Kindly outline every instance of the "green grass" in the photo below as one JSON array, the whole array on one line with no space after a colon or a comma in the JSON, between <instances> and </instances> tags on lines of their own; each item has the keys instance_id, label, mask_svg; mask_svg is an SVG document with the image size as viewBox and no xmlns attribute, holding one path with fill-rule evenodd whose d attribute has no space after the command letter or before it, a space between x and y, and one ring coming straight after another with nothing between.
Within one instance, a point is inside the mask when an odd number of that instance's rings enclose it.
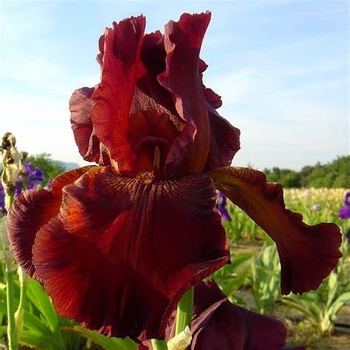
<instances>
[{"instance_id":1,"label":"green grass","mask_svg":"<svg viewBox=\"0 0 350 350\"><path fill-rule=\"evenodd\" d=\"M283 321L289 331L288 345L307 345L311 346L325 337L334 334L334 322L339 311L344 304L350 304L350 260L349 245L344 241L342 248L343 255L336 273L324 280L318 290L300 295L291 295L283 299L279 291L279 263L274 244L267 234L252 221L244 211L229 203L229 211L233 221L224 223L231 246L231 251L235 262L251 254L250 259L245 258L240 265L234 264L230 274L230 267L226 267L224 272L216 272L214 276L224 292L231 291L232 295L228 294L229 298L242 306L277 317ZM332 222L338 225L345 236L350 228L350 220L341 220L338 216L338 211L342 205L346 189L286 189L284 193L286 207L291 210L302 214L305 223L312 225L322 222ZM226 286L231 284L235 287L230 289Z\"/></svg>"}]
</instances>

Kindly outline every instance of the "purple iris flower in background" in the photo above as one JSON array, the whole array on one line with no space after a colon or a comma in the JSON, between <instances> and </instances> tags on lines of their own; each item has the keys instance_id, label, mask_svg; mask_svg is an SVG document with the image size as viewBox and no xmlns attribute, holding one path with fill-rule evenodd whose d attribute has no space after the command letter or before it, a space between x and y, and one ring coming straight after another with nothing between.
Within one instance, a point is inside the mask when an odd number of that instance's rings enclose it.
<instances>
[{"instance_id":1,"label":"purple iris flower in background","mask_svg":"<svg viewBox=\"0 0 350 350\"><path fill-rule=\"evenodd\" d=\"M1 213L6 214L5 203L5 195L4 190L0 182L0 217L2 216Z\"/></svg>"},{"instance_id":2,"label":"purple iris flower in background","mask_svg":"<svg viewBox=\"0 0 350 350\"><path fill-rule=\"evenodd\" d=\"M26 189L32 189L36 187L37 185L41 184L44 179L44 175L42 170L41 169L37 167L33 167L31 163L25 163L24 166L23 173L19 176L23 176L22 177L23 184L22 187L24 185Z\"/></svg>"},{"instance_id":3,"label":"purple iris flower in background","mask_svg":"<svg viewBox=\"0 0 350 350\"><path fill-rule=\"evenodd\" d=\"M347 192L345 196L344 202L344 206L341 208L340 208L338 213L339 217L340 218L345 220L346 219L350 219L350 192Z\"/></svg>"},{"instance_id":4,"label":"purple iris flower in background","mask_svg":"<svg viewBox=\"0 0 350 350\"><path fill-rule=\"evenodd\" d=\"M229 212L228 214L227 205L227 198L223 193L219 191L217 197L217 202L216 207L220 212L222 219L227 221L231 221L231 218Z\"/></svg>"}]
</instances>

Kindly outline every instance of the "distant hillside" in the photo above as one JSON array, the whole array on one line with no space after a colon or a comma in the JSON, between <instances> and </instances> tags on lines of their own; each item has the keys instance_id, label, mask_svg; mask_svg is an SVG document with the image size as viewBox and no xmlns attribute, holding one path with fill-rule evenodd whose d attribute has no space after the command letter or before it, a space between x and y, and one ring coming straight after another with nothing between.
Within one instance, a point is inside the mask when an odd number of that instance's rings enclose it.
<instances>
[{"instance_id":1,"label":"distant hillside","mask_svg":"<svg viewBox=\"0 0 350 350\"><path fill-rule=\"evenodd\" d=\"M330 163L324 164L317 163L316 165L310 166L311 165L305 166L299 172L288 169L281 169L277 167L270 169L264 169L264 173L266 174L268 181L281 183L286 188L291 188L310 187L321 188L325 187L330 188L350 188L350 156L341 156Z\"/></svg>"},{"instance_id":2,"label":"distant hillside","mask_svg":"<svg viewBox=\"0 0 350 350\"><path fill-rule=\"evenodd\" d=\"M54 160L53 161L53 162L57 162L61 164L62 164L65 169L65 171L67 171L78 168L80 167L78 163L68 162L62 162Z\"/></svg>"}]
</instances>

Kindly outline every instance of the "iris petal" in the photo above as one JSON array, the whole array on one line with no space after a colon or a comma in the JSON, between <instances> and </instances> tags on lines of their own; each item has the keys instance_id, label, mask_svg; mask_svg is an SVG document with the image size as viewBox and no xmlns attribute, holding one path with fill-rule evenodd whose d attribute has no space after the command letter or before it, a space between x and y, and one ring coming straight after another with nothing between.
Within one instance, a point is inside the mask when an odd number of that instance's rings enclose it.
<instances>
[{"instance_id":1,"label":"iris petal","mask_svg":"<svg viewBox=\"0 0 350 350\"><path fill-rule=\"evenodd\" d=\"M95 90L95 88L84 87L75 91L72 95L69 102L69 106L71 114L71 125L74 135L75 141L79 149L79 151L84 160L97 163L101 165L110 165L109 155L108 151L100 141L97 136L91 120L91 113L94 103L92 99L92 95Z\"/></svg>"},{"instance_id":2,"label":"iris petal","mask_svg":"<svg viewBox=\"0 0 350 350\"><path fill-rule=\"evenodd\" d=\"M213 350L220 349L241 350L243 349L248 350L259 349L263 350L276 349L282 349L285 343L286 334L286 330L282 322L267 316L250 311L244 309L231 303L212 279L211 281L201 283L195 287L194 302L194 314L192 324L192 330L193 338L191 348L193 350Z\"/></svg>"},{"instance_id":3,"label":"iris petal","mask_svg":"<svg viewBox=\"0 0 350 350\"><path fill-rule=\"evenodd\" d=\"M234 156L240 148L240 130L232 126L227 120L223 118L218 114L214 108L207 103L207 107L209 116L211 136L210 141L210 148L207 163L205 170L210 171L223 167L229 166Z\"/></svg>"},{"instance_id":4,"label":"iris petal","mask_svg":"<svg viewBox=\"0 0 350 350\"><path fill-rule=\"evenodd\" d=\"M37 231L53 217L58 214L62 198L61 192L63 187L77 179L91 167L89 166L65 173L55 178L52 182L52 188L50 191L43 189L28 190L21 193L12 206L8 216L8 229L11 246L17 261L29 276L36 278L36 274L35 269L32 263L32 249Z\"/></svg>"},{"instance_id":5,"label":"iris petal","mask_svg":"<svg viewBox=\"0 0 350 350\"><path fill-rule=\"evenodd\" d=\"M208 116L205 105L205 101L200 70L199 70L201 62L199 58L199 54L203 38L211 17L210 12L192 15L183 14L178 22L171 21L165 26L164 41L164 45L166 53L166 70L158 76L160 84L170 91L173 97L176 109L179 115L186 123L180 139L174 149L177 154L179 145L187 145L185 158L183 161L183 167L187 173L192 172L202 171L205 165L209 150L210 132Z\"/></svg>"},{"instance_id":6,"label":"iris petal","mask_svg":"<svg viewBox=\"0 0 350 350\"><path fill-rule=\"evenodd\" d=\"M177 154L177 160L173 163L168 165L168 156L170 147L174 143L180 132L178 129L179 125L178 121L178 117L165 108L160 104L155 103L155 101L137 88L135 88L133 105L130 112L130 116L128 138L131 147L137 155L142 170L152 171L153 165L154 151L156 146L160 149L160 154L159 169L161 173L159 176L168 178L174 176L178 167L178 163L182 160L182 153ZM151 166L147 166L147 160L150 165ZM143 153L145 159L142 159Z\"/></svg>"},{"instance_id":7,"label":"iris petal","mask_svg":"<svg viewBox=\"0 0 350 350\"><path fill-rule=\"evenodd\" d=\"M276 243L281 263L281 285L282 293L286 295L290 292L301 293L317 288L322 281L336 266L341 255L339 248L342 240L339 227L335 224L325 223L310 226L304 223L300 214L296 214L285 208L282 187L278 184L266 183L266 178L264 174L253 169L228 167L213 171L210 175L214 182L217 189L223 192L230 200L241 208L261 227L267 232Z\"/></svg>"},{"instance_id":8,"label":"iris petal","mask_svg":"<svg viewBox=\"0 0 350 350\"><path fill-rule=\"evenodd\" d=\"M109 336L129 337L137 339L163 338L167 321L184 292L189 288L229 261L228 247L224 231L220 222L220 215L215 209L215 190L210 179L204 174L192 175L181 179L162 181L146 184L136 179L119 176L110 167L91 169L75 183L64 188L63 201L61 212L39 231L33 249L33 262L38 274L59 313L64 316L74 318L89 328L96 329Z\"/></svg>"},{"instance_id":9,"label":"iris petal","mask_svg":"<svg viewBox=\"0 0 350 350\"><path fill-rule=\"evenodd\" d=\"M137 159L135 155L132 151L128 142L127 137L129 114L134 94L134 90L138 79L145 73L145 69L141 61L140 56L145 26L145 19L143 16L127 18L119 23L113 23L113 29L107 28L105 33L100 42L101 53L98 57L101 64L101 82L97 87L92 96L95 103L92 109L91 118L97 137L106 147L109 151L111 156L117 163L119 171L125 174L133 173L137 167Z\"/></svg>"}]
</instances>

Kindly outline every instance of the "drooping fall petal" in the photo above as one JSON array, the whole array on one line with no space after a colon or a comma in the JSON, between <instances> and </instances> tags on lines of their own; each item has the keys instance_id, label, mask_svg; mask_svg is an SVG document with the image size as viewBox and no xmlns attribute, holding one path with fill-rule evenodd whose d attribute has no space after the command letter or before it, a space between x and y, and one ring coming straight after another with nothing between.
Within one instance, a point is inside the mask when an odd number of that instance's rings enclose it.
<instances>
[{"instance_id":1,"label":"drooping fall petal","mask_svg":"<svg viewBox=\"0 0 350 350\"><path fill-rule=\"evenodd\" d=\"M210 179L204 174L191 175L180 179L158 181L148 184L133 178L119 176L109 167L92 169L71 185L64 187L60 213L41 228L37 235L33 249L33 263L38 275L58 312L64 316L75 319L90 329L96 329L109 336L129 337L141 339L163 338L167 321L184 292L189 288L229 261L229 254L224 230L221 225L219 212L215 209L215 190Z\"/></svg>"},{"instance_id":2,"label":"drooping fall petal","mask_svg":"<svg viewBox=\"0 0 350 350\"><path fill-rule=\"evenodd\" d=\"M286 334L287 333L283 323L273 318L250 311L244 309L231 303L212 279L211 281L201 283L195 287L194 300L194 314L191 328L192 332L192 337L191 350L214 350L219 349L242 350L258 350L282 349L285 344Z\"/></svg>"},{"instance_id":3,"label":"drooping fall petal","mask_svg":"<svg viewBox=\"0 0 350 350\"><path fill-rule=\"evenodd\" d=\"M296 214L285 208L282 187L278 184L266 183L266 176L262 173L253 169L228 167L216 170L210 173L210 177L212 178L217 189L223 192L231 201L242 209L261 227L266 231L276 243L281 263L281 290L284 295L290 292L301 293L317 288L322 281L336 266L341 255L339 249L342 239L338 225L327 223L323 223L310 226L304 223L300 214Z\"/></svg>"},{"instance_id":4,"label":"drooping fall petal","mask_svg":"<svg viewBox=\"0 0 350 350\"><path fill-rule=\"evenodd\" d=\"M62 199L62 188L68 184L73 182L91 168L89 165L63 174L55 178L52 182L52 188L50 191L43 189L35 189L22 192L17 198L9 211L8 220L8 225L9 237L13 253L17 261L29 276L37 278L35 269L32 263L32 249L36 234L41 226L45 225L49 220L58 214Z\"/></svg>"}]
</instances>

